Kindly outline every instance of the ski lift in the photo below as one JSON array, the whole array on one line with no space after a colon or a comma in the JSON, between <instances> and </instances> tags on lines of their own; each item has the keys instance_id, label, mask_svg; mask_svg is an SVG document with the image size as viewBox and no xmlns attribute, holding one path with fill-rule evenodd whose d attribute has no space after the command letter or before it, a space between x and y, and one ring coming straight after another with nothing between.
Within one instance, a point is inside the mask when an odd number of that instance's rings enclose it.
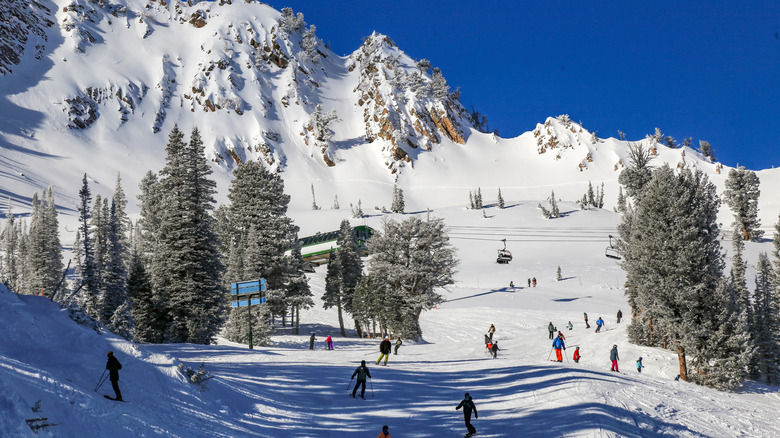
<instances>
[{"instance_id":1,"label":"ski lift","mask_svg":"<svg viewBox=\"0 0 780 438\"><path fill-rule=\"evenodd\" d=\"M497 263L502 264L507 264L512 260L512 256L511 252L506 249L506 239L501 239L504 244L504 248L498 250L498 255L496 261Z\"/></svg>"},{"instance_id":2,"label":"ski lift","mask_svg":"<svg viewBox=\"0 0 780 438\"><path fill-rule=\"evenodd\" d=\"M610 240L610 244L609 245L605 250L605 256L609 258L620 260L621 258L620 254L618 250L614 245L613 247L612 240L613 236L609 235Z\"/></svg>"}]
</instances>

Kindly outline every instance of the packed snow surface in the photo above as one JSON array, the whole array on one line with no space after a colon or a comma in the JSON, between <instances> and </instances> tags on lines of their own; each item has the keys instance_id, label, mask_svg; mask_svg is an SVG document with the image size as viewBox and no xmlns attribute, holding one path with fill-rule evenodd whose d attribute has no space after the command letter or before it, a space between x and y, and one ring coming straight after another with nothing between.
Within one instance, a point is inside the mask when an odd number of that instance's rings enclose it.
<instances>
[{"instance_id":1,"label":"packed snow surface","mask_svg":"<svg viewBox=\"0 0 780 438\"><path fill-rule=\"evenodd\" d=\"M319 299L324 287L324 266L309 277L317 306L301 314L301 334L280 326L271 346L252 349L222 340L219 345L134 345L109 333L102 334L73 322L63 309L42 297L17 295L4 290L0 295L0 436L35 436L24 420L42 418L51 426L38 432L38 436L313 437L375 436L386 423L394 437L458 436L466 431L461 412L454 410L466 391L472 395L480 415L473 422L481 436L672 437L780 437L778 388L751 382L732 394L673 380L679 369L673 352L628 344L625 331L630 313L621 289L624 275L616 262L603 256L608 234L613 231L619 216L605 210L581 211L565 201L560 207L565 217L546 221L535 208L537 202L517 201L502 210L492 207L480 212L457 207L429 212L446 220L462 263L452 292L442 291L447 301L422 316L423 341L405 341L386 367L377 365L379 339L358 339L351 330L346 338L340 336L335 309L323 310ZM110 349L123 364L119 381L126 403L105 400L104 394L114 395L108 382L95 392ZM303 228L336 227L346 210L298 211L297 221ZM362 360L366 360L372 373L364 400L349 397L350 376ZM566 335L565 362L554 362L546 325L551 322ZM202 390L186 381L177 368L180 363L196 369L202 364L213 377ZM486 352L482 338L493 323L500 350L495 360ZM506 238L515 259L506 266L495 263L496 250L503 246L499 239ZM610 372L609 351L614 343L619 346L620 373ZM401 220L404 216L373 213L364 223L379 229L385 215ZM748 258L753 260L759 248L767 249L765 244L748 244ZM607 322L601 333L594 333L596 319L601 317ZM307 349L311 332L317 335L315 351ZM328 351L323 340L333 335L335 350ZM641 374L636 371L635 362L641 355L645 368ZM572 354L578 345L583 359L574 364ZM620 308L627 319L618 324L615 315ZM591 330L584 327L583 312L588 313ZM527 279L536 277L537 287L528 287ZM562 271L562 281L555 280L558 265Z\"/></svg>"}]
</instances>

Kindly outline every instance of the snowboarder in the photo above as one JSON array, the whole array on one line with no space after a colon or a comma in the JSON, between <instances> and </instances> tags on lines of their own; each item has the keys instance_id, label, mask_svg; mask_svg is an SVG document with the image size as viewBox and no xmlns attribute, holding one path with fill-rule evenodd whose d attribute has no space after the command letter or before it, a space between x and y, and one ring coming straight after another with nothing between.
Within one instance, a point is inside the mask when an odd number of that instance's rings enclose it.
<instances>
[{"instance_id":1,"label":"snowboarder","mask_svg":"<svg viewBox=\"0 0 780 438\"><path fill-rule=\"evenodd\" d=\"M570 320L569 322L568 320L568 322L567 326L568 330L572 330L573 329L573 325Z\"/></svg>"},{"instance_id":2,"label":"snowboarder","mask_svg":"<svg viewBox=\"0 0 780 438\"><path fill-rule=\"evenodd\" d=\"M563 362L561 350L565 350L565 346L564 339L561 337L557 337L554 341L552 345L552 346L555 350L556 354L557 362Z\"/></svg>"},{"instance_id":3,"label":"snowboarder","mask_svg":"<svg viewBox=\"0 0 780 438\"><path fill-rule=\"evenodd\" d=\"M573 355L573 359L575 363L578 363L580 359L580 355L579 348L581 347L576 347L575 351Z\"/></svg>"},{"instance_id":4,"label":"snowboarder","mask_svg":"<svg viewBox=\"0 0 780 438\"><path fill-rule=\"evenodd\" d=\"M391 436L389 432L389 427L386 425L385 424L382 428L382 430L377 437L378 438L391 438Z\"/></svg>"},{"instance_id":5,"label":"snowboarder","mask_svg":"<svg viewBox=\"0 0 780 438\"><path fill-rule=\"evenodd\" d=\"M510 283L509 287L513 289L513 291L515 287L513 281L510 281Z\"/></svg>"},{"instance_id":6,"label":"snowboarder","mask_svg":"<svg viewBox=\"0 0 780 438\"><path fill-rule=\"evenodd\" d=\"M553 339L554 337L555 328L551 321L550 323L549 321L548 327L549 339Z\"/></svg>"},{"instance_id":7,"label":"snowboarder","mask_svg":"<svg viewBox=\"0 0 780 438\"><path fill-rule=\"evenodd\" d=\"M386 366L389 359L389 355L392 347L388 337L380 343L380 356L376 362L378 365L384 356L385 361L383 366Z\"/></svg>"},{"instance_id":8,"label":"snowboarder","mask_svg":"<svg viewBox=\"0 0 780 438\"><path fill-rule=\"evenodd\" d=\"M396 342L394 351L394 355L397 355L397 352L399 348L402 344L402 341L399 337Z\"/></svg>"},{"instance_id":9,"label":"snowboarder","mask_svg":"<svg viewBox=\"0 0 780 438\"><path fill-rule=\"evenodd\" d=\"M590 326L588 322L588 317L587 313L584 313L584 320L586 325L586 329L590 328Z\"/></svg>"},{"instance_id":10,"label":"snowboarder","mask_svg":"<svg viewBox=\"0 0 780 438\"><path fill-rule=\"evenodd\" d=\"M370 372L366 365L365 360L362 360L360 366L356 368L356 369L351 377L351 381L357 374L358 378L351 395L354 399L358 386L362 385L360 397L364 399L364 397L366 386L366 377L371 378Z\"/></svg>"},{"instance_id":11,"label":"snowboarder","mask_svg":"<svg viewBox=\"0 0 780 438\"><path fill-rule=\"evenodd\" d=\"M537 281L535 277L533 277L532 281L533 287L536 287L537 283Z\"/></svg>"},{"instance_id":12,"label":"snowboarder","mask_svg":"<svg viewBox=\"0 0 780 438\"><path fill-rule=\"evenodd\" d=\"M643 364L642 363L643 358L641 357L639 357L636 364L637 370L640 374L642 372L642 368L644 368Z\"/></svg>"},{"instance_id":13,"label":"snowboarder","mask_svg":"<svg viewBox=\"0 0 780 438\"><path fill-rule=\"evenodd\" d=\"M489 330L489 337L492 342L493 335L496 329L495 328L493 324L491 324Z\"/></svg>"},{"instance_id":14,"label":"snowboarder","mask_svg":"<svg viewBox=\"0 0 780 438\"><path fill-rule=\"evenodd\" d=\"M617 323L619 324L623 315L622 316L622 311L619 309L616 316L617 316Z\"/></svg>"},{"instance_id":15,"label":"snowboarder","mask_svg":"<svg viewBox=\"0 0 780 438\"><path fill-rule=\"evenodd\" d=\"M617 345L613 345L613 347L611 351L610 352L610 359L612 363L611 371L618 372L619 372L618 365L619 356L618 355L618 349Z\"/></svg>"},{"instance_id":16,"label":"snowboarder","mask_svg":"<svg viewBox=\"0 0 780 438\"><path fill-rule=\"evenodd\" d=\"M122 367L121 363L115 358L113 351L108 351L107 356L107 361L106 368L109 372L109 378L111 382L115 395L114 400L119 401L123 401L120 389L118 384L119 376L118 372Z\"/></svg>"},{"instance_id":17,"label":"snowboarder","mask_svg":"<svg viewBox=\"0 0 780 438\"><path fill-rule=\"evenodd\" d=\"M597 327L595 331L596 333L600 333L600 331L604 323L603 319L600 317L599 317L596 323L597 325Z\"/></svg>"},{"instance_id":18,"label":"snowboarder","mask_svg":"<svg viewBox=\"0 0 780 438\"><path fill-rule=\"evenodd\" d=\"M330 335L328 335L326 339L327 347L328 345L328 350L333 350L333 343L332 339Z\"/></svg>"},{"instance_id":19,"label":"snowboarder","mask_svg":"<svg viewBox=\"0 0 780 438\"><path fill-rule=\"evenodd\" d=\"M499 351L499 349L497 345L497 341L495 342L493 342L491 347L490 350L490 351L493 356L493 358L497 358L497 351Z\"/></svg>"},{"instance_id":20,"label":"snowboarder","mask_svg":"<svg viewBox=\"0 0 780 438\"><path fill-rule=\"evenodd\" d=\"M477 433L477 432L473 425L471 425L471 414L473 410L475 419L478 419L478 413L474 403L468 392L464 394L464 398L456 408L457 411L463 408L464 419L468 432L465 436L469 437Z\"/></svg>"},{"instance_id":21,"label":"snowboarder","mask_svg":"<svg viewBox=\"0 0 780 438\"><path fill-rule=\"evenodd\" d=\"M314 348L314 344L316 337L314 332L312 332L310 338L310 350L313 350Z\"/></svg>"}]
</instances>

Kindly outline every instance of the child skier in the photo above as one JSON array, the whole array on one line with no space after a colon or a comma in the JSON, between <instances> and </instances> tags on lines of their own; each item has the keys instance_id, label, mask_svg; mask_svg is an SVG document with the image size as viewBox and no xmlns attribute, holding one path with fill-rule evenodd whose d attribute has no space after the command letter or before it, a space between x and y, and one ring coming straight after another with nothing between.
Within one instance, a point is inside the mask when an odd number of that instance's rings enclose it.
<instances>
[{"instance_id":1,"label":"child skier","mask_svg":"<svg viewBox=\"0 0 780 438\"><path fill-rule=\"evenodd\" d=\"M576 347L575 351L573 355L573 359L575 363L578 363L580 359L580 353L579 351L580 347Z\"/></svg>"}]
</instances>

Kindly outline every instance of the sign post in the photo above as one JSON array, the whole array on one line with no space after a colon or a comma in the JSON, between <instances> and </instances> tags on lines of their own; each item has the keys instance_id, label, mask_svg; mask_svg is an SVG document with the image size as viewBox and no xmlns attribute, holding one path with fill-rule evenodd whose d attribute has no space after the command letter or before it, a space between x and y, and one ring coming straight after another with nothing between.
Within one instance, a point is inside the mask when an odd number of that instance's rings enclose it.
<instances>
[{"instance_id":1,"label":"sign post","mask_svg":"<svg viewBox=\"0 0 780 438\"><path fill-rule=\"evenodd\" d=\"M249 345L249 349L253 349L252 317L251 308L252 304L258 305L266 302L266 279L253 280L241 282L231 283L231 295L233 299L232 307L238 308L245 303L248 307L249 329L248 337Z\"/></svg>"}]
</instances>

